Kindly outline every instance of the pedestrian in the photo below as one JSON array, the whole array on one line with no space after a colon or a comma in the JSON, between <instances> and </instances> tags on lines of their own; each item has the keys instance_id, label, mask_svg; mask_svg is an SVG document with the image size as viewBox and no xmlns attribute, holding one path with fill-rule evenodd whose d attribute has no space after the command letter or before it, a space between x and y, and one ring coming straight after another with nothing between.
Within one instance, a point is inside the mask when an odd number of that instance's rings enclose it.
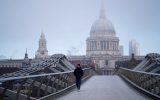
<instances>
[{"instance_id":1,"label":"pedestrian","mask_svg":"<svg viewBox=\"0 0 160 100\"><path fill-rule=\"evenodd\" d=\"M83 71L80 65L81 64L77 64L76 69L74 71L74 75L76 79L75 82L76 80L76 86L79 91L80 89L82 76L83 76Z\"/></svg>"}]
</instances>

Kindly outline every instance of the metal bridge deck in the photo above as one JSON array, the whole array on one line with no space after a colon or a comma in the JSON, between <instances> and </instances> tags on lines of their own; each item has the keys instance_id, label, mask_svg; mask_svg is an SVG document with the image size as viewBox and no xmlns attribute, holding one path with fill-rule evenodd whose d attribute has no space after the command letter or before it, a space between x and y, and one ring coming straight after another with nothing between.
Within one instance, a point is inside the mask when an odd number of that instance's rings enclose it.
<instances>
[{"instance_id":1,"label":"metal bridge deck","mask_svg":"<svg viewBox=\"0 0 160 100\"><path fill-rule=\"evenodd\" d=\"M139 92L133 88L125 82L118 76L93 76L81 86L81 90L79 91L76 89L75 89L69 93L61 97L56 99L57 100L152 100Z\"/></svg>"}]
</instances>

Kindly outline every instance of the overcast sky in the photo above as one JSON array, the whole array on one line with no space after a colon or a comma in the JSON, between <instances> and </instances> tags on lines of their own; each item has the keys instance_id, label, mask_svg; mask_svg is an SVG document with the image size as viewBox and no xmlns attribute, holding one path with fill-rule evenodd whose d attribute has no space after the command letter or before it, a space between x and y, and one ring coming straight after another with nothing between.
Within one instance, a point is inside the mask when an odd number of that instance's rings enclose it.
<instances>
[{"instance_id":1,"label":"overcast sky","mask_svg":"<svg viewBox=\"0 0 160 100\"><path fill-rule=\"evenodd\" d=\"M42 29L45 34L47 42L47 47L50 55L57 53L69 54L68 53L69 50L73 54L80 55L84 55L86 52L86 39L89 35L90 30L92 25L94 21L98 19L101 5L101 0L0 0L0 55L4 55L8 58L14 58L12 59L20 58L24 58L25 48L28 48L28 53L30 58L35 57L35 53L38 48L38 43ZM105 0L106 17L111 21L115 28L116 32L116 36L120 38L120 45L124 45L124 54L128 56L128 50L129 40L134 39L138 41L140 45L140 54L144 55L151 52L155 52L160 53L160 7L160 0Z\"/></svg>"}]
</instances>

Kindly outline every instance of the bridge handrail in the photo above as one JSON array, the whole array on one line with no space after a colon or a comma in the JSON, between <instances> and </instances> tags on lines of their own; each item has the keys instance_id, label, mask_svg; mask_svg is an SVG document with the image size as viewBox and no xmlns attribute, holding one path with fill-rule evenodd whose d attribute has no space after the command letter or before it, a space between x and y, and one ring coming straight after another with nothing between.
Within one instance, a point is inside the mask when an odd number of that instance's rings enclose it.
<instances>
[{"instance_id":1,"label":"bridge handrail","mask_svg":"<svg viewBox=\"0 0 160 100\"><path fill-rule=\"evenodd\" d=\"M152 73L144 72L140 71L136 71L129 69L123 68L119 68L118 72L120 76L135 87L143 92L157 100L157 99L159 100L160 98L160 74Z\"/></svg>"},{"instance_id":2,"label":"bridge handrail","mask_svg":"<svg viewBox=\"0 0 160 100\"><path fill-rule=\"evenodd\" d=\"M30 78L42 77L45 76L58 75L70 73L72 73L74 70L70 71L62 72L53 73L49 73L36 75L34 75L22 76L16 77L2 78L0 78L0 82L8 81L15 80L23 79ZM83 70L92 69L90 68L84 68Z\"/></svg>"},{"instance_id":3,"label":"bridge handrail","mask_svg":"<svg viewBox=\"0 0 160 100\"><path fill-rule=\"evenodd\" d=\"M0 78L0 100L2 100L6 98L13 98L10 100L42 100L52 98L56 95L63 92L64 91L71 88L75 84L75 80L73 72L75 70L70 70L72 71L54 73L50 73L35 75L24 76L14 77L4 78ZM84 80L91 76L92 75L91 71L92 73L91 67L87 68L84 68L84 74L82 80Z\"/></svg>"},{"instance_id":4,"label":"bridge handrail","mask_svg":"<svg viewBox=\"0 0 160 100\"><path fill-rule=\"evenodd\" d=\"M156 73L146 72L141 71L137 71L130 69L120 67L120 69L128 70L129 71L134 72L141 73L149 75L153 75L160 76L160 74Z\"/></svg>"}]
</instances>

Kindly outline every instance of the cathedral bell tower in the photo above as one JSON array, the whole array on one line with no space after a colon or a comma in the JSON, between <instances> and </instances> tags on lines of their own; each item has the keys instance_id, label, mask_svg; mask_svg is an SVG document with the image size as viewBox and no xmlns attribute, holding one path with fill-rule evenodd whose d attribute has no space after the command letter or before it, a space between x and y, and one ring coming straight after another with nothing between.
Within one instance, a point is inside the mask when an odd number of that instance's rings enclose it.
<instances>
[{"instance_id":1,"label":"cathedral bell tower","mask_svg":"<svg viewBox=\"0 0 160 100\"><path fill-rule=\"evenodd\" d=\"M46 41L44 33L42 31L39 41L39 47L36 53L35 58L37 59L41 59L48 58L48 51L46 45Z\"/></svg>"}]
</instances>

